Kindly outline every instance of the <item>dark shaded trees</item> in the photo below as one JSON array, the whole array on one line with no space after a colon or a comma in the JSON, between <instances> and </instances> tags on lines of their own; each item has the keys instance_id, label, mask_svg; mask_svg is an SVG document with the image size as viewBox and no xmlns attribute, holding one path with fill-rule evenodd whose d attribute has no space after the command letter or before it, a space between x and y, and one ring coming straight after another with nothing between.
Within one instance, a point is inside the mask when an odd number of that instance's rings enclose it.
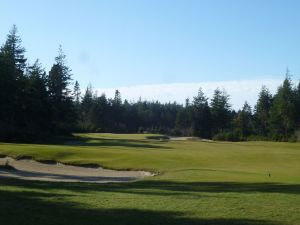
<instances>
[{"instance_id":1,"label":"dark shaded trees","mask_svg":"<svg viewBox=\"0 0 300 225\"><path fill-rule=\"evenodd\" d=\"M300 81L299 81L295 91L296 105L296 129L300 131Z\"/></svg>"},{"instance_id":2,"label":"dark shaded trees","mask_svg":"<svg viewBox=\"0 0 300 225\"><path fill-rule=\"evenodd\" d=\"M71 71L66 64L66 56L63 52L60 45L58 55L55 59L55 62L51 69L49 73L48 80L48 88L50 97L52 125L53 132L58 134L69 133L71 132L75 122L75 117L73 100L69 86L71 82Z\"/></svg>"},{"instance_id":3,"label":"dark shaded trees","mask_svg":"<svg viewBox=\"0 0 300 225\"><path fill-rule=\"evenodd\" d=\"M121 130L123 130L125 129L125 125L123 121L123 108L121 94L118 89L117 91L116 89L114 97L111 101L111 105L112 125L112 131L115 132L125 132Z\"/></svg>"},{"instance_id":4,"label":"dark shaded trees","mask_svg":"<svg viewBox=\"0 0 300 225\"><path fill-rule=\"evenodd\" d=\"M246 102L245 101L243 108L237 114L234 120L234 124L235 130L238 134L241 140L247 137L252 134L253 134L254 130L254 124L251 106Z\"/></svg>"},{"instance_id":5,"label":"dark shaded trees","mask_svg":"<svg viewBox=\"0 0 300 225\"><path fill-rule=\"evenodd\" d=\"M192 136L193 134L193 123L192 125L193 119L193 107L190 103L190 101L188 97L185 102L185 107L183 107L178 111L176 119L176 134L182 135L185 136Z\"/></svg>"},{"instance_id":6,"label":"dark shaded trees","mask_svg":"<svg viewBox=\"0 0 300 225\"><path fill-rule=\"evenodd\" d=\"M73 96L75 105L78 106L80 105L81 97L81 93L80 86L78 82L79 81L75 81L73 92Z\"/></svg>"},{"instance_id":7,"label":"dark shaded trees","mask_svg":"<svg viewBox=\"0 0 300 225\"><path fill-rule=\"evenodd\" d=\"M300 82L296 87L288 73L283 83L273 96L264 85L260 91L257 102L253 112L249 104L245 103L242 109L236 112L230 108L229 96L224 90L216 89L210 103L201 88L191 103L187 100L185 105L174 103L161 103L157 101L144 101L130 102L121 98L121 94L117 89L113 98L107 98L104 93L99 97L89 84L83 96L81 94L79 83L76 81L71 92L72 76L71 71L66 62L66 57L60 45L58 55L48 75L38 60L32 65L26 64L25 50L22 46L21 39L18 35L16 26L13 26L0 50L0 140L19 141L31 141L51 138L56 135L69 135L73 132L118 132L125 133L146 132L190 136L194 135L203 138L215 138L223 140L244 140L266 138L276 140L296 140L300 132Z\"/></svg>"},{"instance_id":8,"label":"dark shaded trees","mask_svg":"<svg viewBox=\"0 0 300 225\"><path fill-rule=\"evenodd\" d=\"M193 102L193 132L194 136L196 136L204 138L210 138L211 136L212 121L211 120L211 111L208 104L208 99L204 94L201 88L200 88L198 92L198 95L194 97ZM216 109L215 112L216 114Z\"/></svg>"},{"instance_id":9,"label":"dark shaded trees","mask_svg":"<svg viewBox=\"0 0 300 225\"><path fill-rule=\"evenodd\" d=\"M177 134L184 136L191 136L193 135L192 118L192 110L191 106L187 106L178 111L176 119L176 126Z\"/></svg>"},{"instance_id":10,"label":"dark shaded trees","mask_svg":"<svg viewBox=\"0 0 300 225\"><path fill-rule=\"evenodd\" d=\"M272 136L276 139L286 139L295 131L297 118L296 111L296 97L295 92L293 88L291 78L287 75L282 85L278 88L277 92L274 96L273 104L270 110L270 124L271 132Z\"/></svg>"},{"instance_id":11,"label":"dark shaded trees","mask_svg":"<svg viewBox=\"0 0 300 225\"><path fill-rule=\"evenodd\" d=\"M19 35L18 36L18 31L16 25L13 25L12 29L10 30L5 43L1 48L1 51L7 61L7 63L13 66L13 67L15 78L22 76L24 71L26 67L26 63L27 59L25 57L24 52L25 54L25 49L22 45L22 41Z\"/></svg>"},{"instance_id":12,"label":"dark shaded trees","mask_svg":"<svg viewBox=\"0 0 300 225\"><path fill-rule=\"evenodd\" d=\"M1 124L0 133L0 137L8 139L13 139L18 137L23 134L21 130L24 128L23 118L24 98L24 87L26 80L24 74L26 59L24 55L25 51L21 44L22 42L20 38L17 33L17 29L14 24L8 35L4 45L0 49L0 109L0 126Z\"/></svg>"},{"instance_id":13,"label":"dark shaded trees","mask_svg":"<svg viewBox=\"0 0 300 225\"><path fill-rule=\"evenodd\" d=\"M211 107L212 125L212 129L214 134L221 132L223 132L230 128L231 120L232 120L231 115L231 107L229 103L229 95L224 91L226 90L221 91L218 87L214 92L213 99L212 97L211 103Z\"/></svg>"},{"instance_id":14,"label":"dark shaded trees","mask_svg":"<svg viewBox=\"0 0 300 225\"><path fill-rule=\"evenodd\" d=\"M49 130L51 127L51 120L47 119L51 117L50 108L50 100L48 95L47 86L47 77L45 71L37 59L34 64L28 67L26 76L27 76L25 87L24 105L25 105L23 114L24 116L24 121L26 129L26 133L31 137L34 136L38 136L41 138L50 134Z\"/></svg>"},{"instance_id":15,"label":"dark shaded trees","mask_svg":"<svg viewBox=\"0 0 300 225\"><path fill-rule=\"evenodd\" d=\"M80 105L78 117L78 129L81 131L94 131L95 127L95 123L93 120L93 119L95 116L93 114L94 103L93 92L91 84L89 84L86 89L85 93L82 99L82 101Z\"/></svg>"},{"instance_id":16,"label":"dark shaded trees","mask_svg":"<svg viewBox=\"0 0 300 225\"><path fill-rule=\"evenodd\" d=\"M257 103L255 107L255 119L256 133L257 131L258 135L265 136L269 133L269 124L268 124L270 120L270 111L272 104L272 96L270 92L266 87L267 86L262 86L260 93L259 92Z\"/></svg>"}]
</instances>

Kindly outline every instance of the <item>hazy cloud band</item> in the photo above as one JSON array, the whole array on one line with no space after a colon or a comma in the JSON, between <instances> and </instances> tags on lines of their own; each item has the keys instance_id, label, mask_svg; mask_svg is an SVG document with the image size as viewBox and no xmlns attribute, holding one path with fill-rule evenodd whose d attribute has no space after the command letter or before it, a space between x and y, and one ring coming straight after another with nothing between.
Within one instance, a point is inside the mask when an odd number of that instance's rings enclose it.
<instances>
[{"instance_id":1,"label":"hazy cloud band","mask_svg":"<svg viewBox=\"0 0 300 225\"><path fill-rule=\"evenodd\" d=\"M140 85L124 87L106 88L96 88L98 94L105 93L109 97L113 97L116 89L117 89L121 92L122 98L131 101L137 101L141 97L142 100L157 100L161 102L171 102L184 103L186 98L190 98L192 101L192 97L196 95L199 88L201 87L206 95L210 98L212 97L214 90L218 87L222 89L224 88L230 96L230 102L233 108L237 109L241 108L246 99L253 107L256 102L258 94L263 84L268 87L271 93L275 93L278 87L282 83L282 79L263 79L261 80L245 80L227 81L209 82L187 83L154 84L150 85Z\"/></svg>"}]
</instances>

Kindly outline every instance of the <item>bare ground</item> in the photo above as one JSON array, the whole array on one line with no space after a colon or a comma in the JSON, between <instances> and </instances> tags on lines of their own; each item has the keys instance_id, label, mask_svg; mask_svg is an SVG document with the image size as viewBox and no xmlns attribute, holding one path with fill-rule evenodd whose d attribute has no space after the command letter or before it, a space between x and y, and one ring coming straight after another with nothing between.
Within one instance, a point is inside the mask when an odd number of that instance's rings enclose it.
<instances>
[{"instance_id":1,"label":"bare ground","mask_svg":"<svg viewBox=\"0 0 300 225\"><path fill-rule=\"evenodd\" d=\"M153 174L149 172L141 171L121 171L106 169L100 167L94 168L90 168L79 166L75 166L67 165L60 163L44 163L36 161L29 159L24 159L16 160L10 157L0 158L0 177L8 177L29 180L49 181L56 182L86 182L97 183L120 182L128 182L137 180L149 176L153 176Z\"/></svg>"}]
</instances>

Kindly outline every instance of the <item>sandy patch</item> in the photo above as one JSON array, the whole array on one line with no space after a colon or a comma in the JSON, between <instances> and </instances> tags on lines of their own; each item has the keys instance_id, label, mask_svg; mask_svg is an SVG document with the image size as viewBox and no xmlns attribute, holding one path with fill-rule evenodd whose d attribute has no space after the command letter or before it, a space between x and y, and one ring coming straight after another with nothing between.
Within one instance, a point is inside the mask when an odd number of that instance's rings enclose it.
<instances>
[{"instance_id":1,"label":"sandy patch","mask_svg":"<svg viewBox=\"0 0 300 225\"><path fill-rule=\"evenodd\" d=\"M177 141L183 141L190 140L193 138L191 137L171 137L170 140Z\"/></svg>"},{"instance_id":2,"label":"sandy patch","mask_svg":"<svg viewBox=\"0 0 300 225\"><path fill-rule=\"evenodd\" d=\"M10 157L0 158L0 177L9 177L22 179L27 180L51 181L56 182L86 182L97 183L120 182L128 182L137 180L149 176L153 176L153 174L149 172L141 171L121 171L106 169L100 167L94 168L89 168L85 167L77 166L66 165L61 163L46 163L38 162L33 160L27 159L16 160ZM5 165L10 165L6 167Z\"/></svg>"},{"instance_id":3,"label":"sandy patch","mask_svg":"<svg viewBox=\"0 0 300 225\"><path fill-rule=\"evenodd\" d=\"M176 141L180 141L195 140L205 142L213 142L213 141L209 139L205 139L197 137L171 137L170 140Z\"/></svg>"}]
</instances>

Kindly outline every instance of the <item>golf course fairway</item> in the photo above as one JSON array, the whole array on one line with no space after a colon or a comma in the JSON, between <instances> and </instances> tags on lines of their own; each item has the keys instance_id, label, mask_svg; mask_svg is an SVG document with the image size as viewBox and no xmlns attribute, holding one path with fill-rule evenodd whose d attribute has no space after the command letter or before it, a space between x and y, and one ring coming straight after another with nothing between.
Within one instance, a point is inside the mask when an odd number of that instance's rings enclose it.
<instances>
[{"instance_id":1,"label":"golf course fairway","mask_svg":"<svg viewBox=\"0 0 300 225\"><path fill-rule=\"evenodd\" d=\"M69 139L60 144L28 144L0 143L0 155L16 158L30 157L35 160L47 160L76 165L98 165L104 168L118 170L125 170L146 171L156 174L134 182L97 184L93 183L79 183L35 181L31 181L9 178L0 178L0 224L12 225L39 224L48 225L53 224L92 225L96 224L111 225L196 225L200 224L223 225L227 224L266 225L300 225L300 143L258 142L205 142L198 140L158 140L146 138L155 134L75 134L73 139Z\"/></svg>"}]
</instances>

